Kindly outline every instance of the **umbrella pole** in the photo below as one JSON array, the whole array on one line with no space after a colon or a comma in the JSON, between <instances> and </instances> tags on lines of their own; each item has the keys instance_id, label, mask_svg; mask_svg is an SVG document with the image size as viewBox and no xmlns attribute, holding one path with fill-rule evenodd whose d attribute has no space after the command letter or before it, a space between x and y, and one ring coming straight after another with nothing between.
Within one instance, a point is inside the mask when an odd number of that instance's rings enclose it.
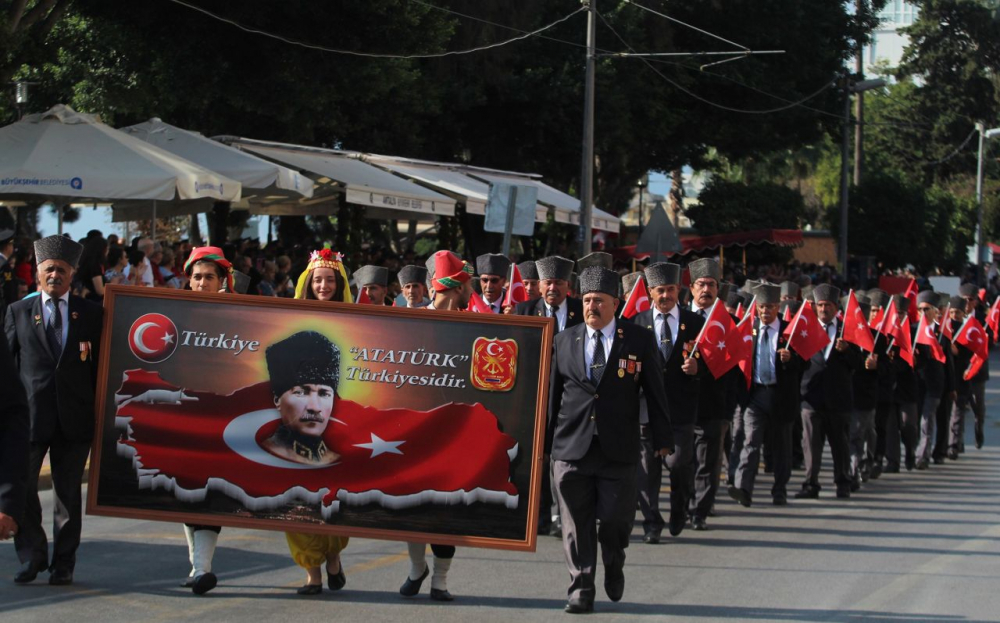
<instances>
[{"instance_id":1,"label":"umbrella pole","mask_svg":"<svg viewBox=\"0 0 1000 623\"><path fill-rule=\"evenodd\" d=\"M156 238L156 229L157 207L157 203L155 199L153 202L152 216L151 227L151 238L155 244Z\"/></svg>"},{"instance_id":2,"label":"umbrella pole","mask_svg":"<svg viewBox=\"0 0 1000 623\"><path fill-rule=\"evenodd\" d=\"M57 227L58 227L57 231L58 235L63 236L63 213L64 207L60 205L57 208Z\"/></svg>"}]
</instances>

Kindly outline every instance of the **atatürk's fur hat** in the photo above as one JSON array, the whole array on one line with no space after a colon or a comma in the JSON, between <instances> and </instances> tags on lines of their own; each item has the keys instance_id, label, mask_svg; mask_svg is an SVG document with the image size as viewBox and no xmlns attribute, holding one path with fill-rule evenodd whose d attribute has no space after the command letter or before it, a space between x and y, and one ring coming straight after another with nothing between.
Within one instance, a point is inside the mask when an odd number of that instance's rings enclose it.
<instances>
[{"instance_id":1,"label":"atat\u00fcrk's fur hat","mask_svg":"<svg viewBox=\"0 0 1000 623\"><path fill-rule=\"evenodd\" d=\"M308 384L327 385L336 391L339 383L340 369L340 349L320 333L312 331L302 331L273 344L266 349L265 356L273 394L275 398L279 398L287 391L296 386Z\"/></svg>"}]
</instances>

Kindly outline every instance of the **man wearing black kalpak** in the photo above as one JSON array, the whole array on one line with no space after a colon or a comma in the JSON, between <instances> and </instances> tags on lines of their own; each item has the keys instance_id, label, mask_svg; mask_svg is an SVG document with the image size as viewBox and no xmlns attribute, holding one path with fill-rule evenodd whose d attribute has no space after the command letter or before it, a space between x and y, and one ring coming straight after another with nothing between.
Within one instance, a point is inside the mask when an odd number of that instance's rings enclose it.
<instances>
[{"instance_id":1,"label":"man wearing black kalpak","mask_svg":"<svg viewBox=\"0 0 1000 623\"><path fill-rule=\"evenodd\" d=\"M675 446L674 453L666 460L670 473L670 512L669 529L672 536L681 534L687 520L688 508L694 497L694 430L697 418L701 376L697 358L690 355L690 345L697 337L704 323L700 316L677 305L681 267L671 263L654 263L644 270L654 308L637 314L633 320L636 324L653 332L653 339L662 360L664 372L663 380L666 391ZM643 515L644 543L657 544L664 523L658 508L662 471L661 459L656 452L648 421L648 413L643 399L640 422L641 446L638 475L640 509Z\"/></svg>"},{"instance_id":2,"label":"man wearing black kalpak","mask_svg":"<svg viewBox=\"0 0 1000 623\"><path fill-rule=\"evenodd\" d=\"M674 446L662 378L662 368L653 335L644 327L615 321L620 283L619 274L596 266L586 269L579 278L583 299L585 322L560 333L556 338L550 383L550 400L545 449L551 456L562 517L564 550L571 578L565 612L576 614L593 612L598 542L605 569L604 588L611 601L620 601L625 588L624 563L635 511L637 459L639 455L639 390L645 394L654 446L661 456L669 456Z\"/></svg>"}]
</instances>

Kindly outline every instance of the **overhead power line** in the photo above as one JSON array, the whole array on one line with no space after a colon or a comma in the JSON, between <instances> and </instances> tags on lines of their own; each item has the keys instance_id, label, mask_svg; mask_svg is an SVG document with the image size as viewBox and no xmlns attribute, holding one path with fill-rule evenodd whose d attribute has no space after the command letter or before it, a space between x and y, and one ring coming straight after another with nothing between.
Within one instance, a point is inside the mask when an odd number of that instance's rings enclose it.
<instances>
[{"instance_id":1,"label":"overhead power line","mask_svg":"<svg viewBox=\"0 0 1000 623\"><path fill-rule=\"evenodd\" d=\"M438 58L468 54L496 48L529 38L540 34L568 20L577 14L587 10L586 7L581 7L575 11L543 27L506 40L470 49L436 53L414 54L396 54L364 52L331 48L292 39L280 35L244 25L182 0L168 0L174 3L203 14L211 18L230 25L245 32L277 40L287 44L321 52L359 57L400 60Z\"/></svg>"}]
</instances>

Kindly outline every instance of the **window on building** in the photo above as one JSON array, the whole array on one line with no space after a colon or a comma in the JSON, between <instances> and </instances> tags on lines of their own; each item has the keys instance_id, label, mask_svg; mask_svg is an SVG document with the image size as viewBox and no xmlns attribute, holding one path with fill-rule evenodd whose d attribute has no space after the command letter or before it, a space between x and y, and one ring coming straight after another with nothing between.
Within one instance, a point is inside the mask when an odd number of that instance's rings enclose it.
<instances>
[{"instance_id":1,"label":"window on building","mask_svg":"<svg viewBox=\"0 0 1000 623\"><path fill-rule=\"evenodd\" d=\"M889 0L885 8L880 12L879 16L884 27L893 26L906 26L912 24L917 15L918 11L916 6L904 0Z\"/></svg>"}]
</instances>

